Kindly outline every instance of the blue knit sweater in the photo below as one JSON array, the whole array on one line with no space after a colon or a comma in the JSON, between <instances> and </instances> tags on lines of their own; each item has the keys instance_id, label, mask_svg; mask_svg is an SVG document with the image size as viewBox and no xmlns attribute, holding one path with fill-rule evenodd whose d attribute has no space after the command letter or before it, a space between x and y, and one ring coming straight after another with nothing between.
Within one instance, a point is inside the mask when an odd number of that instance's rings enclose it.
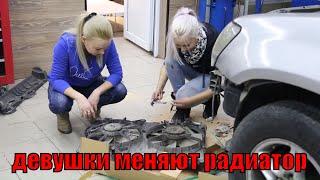
<instances>
[{"instance_id":1,"label":"blue knit sweater","mask_svg":"<svg viewBox=\"0 0 320 180\"><path fill-rule=\"evenodd\" d=\"M65 33L61 35L61 36L55 46L53 52L53 62L52 66L51 71L48 76L49 81L54 90L63 93L69 86L86 87L92 83L99 77L103 67L99 67L95 56L91 56L87 58L89 69L85 71L79 59L76 49L76 36L70 33ZM105 51L103 59L103 63L107 68L110 74L105 80L110 82L114 87L121 82L123 76L122 69L115 45L113 41L111 41L110 45Z\"/></svg>"}]
</instances>

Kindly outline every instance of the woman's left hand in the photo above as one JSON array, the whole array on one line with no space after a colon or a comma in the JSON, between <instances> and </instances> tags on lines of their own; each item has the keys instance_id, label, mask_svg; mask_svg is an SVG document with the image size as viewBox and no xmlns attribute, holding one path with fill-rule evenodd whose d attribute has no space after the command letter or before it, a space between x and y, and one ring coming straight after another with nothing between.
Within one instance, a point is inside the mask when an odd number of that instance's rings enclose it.
<instances>
[{"instance_id":1,"label":"woman's left hand","mask_svg":"<svg viewBox=\"0 0 320 180\"><path fill-rule=\"evenodd\" d=\"M89 97L88 100L93 107L95 112L97 112L98 109L97 108L100 98L100 93L98 91L94 90Z\"/></svg>"},{"instance_id":2,"label":"woman's left hand","mask_svg":"<svg viewBox=\"0 0 320 180\"><path fill-rule=\"evenodd\" d=\"M190 97L186 97L181 99L175 100L173 101L173 105L174 105L178 108L189 108L199 104L206 101L207 100L213 96L213 93L211 89L208 89L200 93Z\"/></svg>"},{"instance_id":3,"label":"woman's left hand","mask_svg":"<svg viewBox=\"0 0 320 180\"><path fill-rule=\"evenodd\" d=\"M184 98L176 100L173 101L173 105L177 107L178 108L183 108L181 109L185 108L189 108L192 107L194 102L193 102L192 98L188 97Z\"/></svg>"}]
</instances>

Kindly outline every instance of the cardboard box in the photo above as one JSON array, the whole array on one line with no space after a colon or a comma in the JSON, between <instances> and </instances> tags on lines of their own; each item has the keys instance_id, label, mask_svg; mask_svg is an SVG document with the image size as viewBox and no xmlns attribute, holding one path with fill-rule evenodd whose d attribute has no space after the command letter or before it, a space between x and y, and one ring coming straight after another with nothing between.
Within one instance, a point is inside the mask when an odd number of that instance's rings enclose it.
<instances>
[{"instance_id":1,"label":"cardboard box","mask_svg":"<svg viewBox=\"0 0 320 180\"><path fill-rule=\"evenodd\" d=\"M199 180L228 180L228 175L226 174L219 176L212 175L208 173L199 172L198 177Z\"/></svg>"},{"instance_id":2,"label":"cardboard box","mask_svg":"<svg viewBox=\"0 0 320 180\"><path fill-rule=\"evenodd\" d=\"M197 176L197 174L193 172L189 171L173 170L164 170L160 171L142 170L138 171L134 170L126 170L118 171L114 170L114 164L111 160L110 165L110 170L96 171L89 171L82 176L79 180L87 180L95 173L106 175L112 177L123 180L139 179L140 180L182 180L191 177ZM82 137L80 144L80 153L109 153L109 148L108 143L93 140ZM199 175L199 180L213 179L214 180L226 180L228 176L216 176L205 173L199 172L198 177Z\"/></svg>"},{"instance_id":3,"label":"cardboard box","mask_svg":"<svg viewBox=\"0 0 320 180\"><path fill-rule=\"evenodd\" d=\"M196 175L194 173L186 172L182 173L182 171L180 170L164 170L160 171L142 170L138 171L134 170L128 170L118 171L114 170L114 164L111 160L110 165L110 170L100 171L90 171L85 174L81 177L81 180L84 180L89 178L93 173L97 173L102 174L120 179L127 180L133 179L146 180L150 180L151 176L153 180L176 180L182 179L178 177L182 176L184 177L187 175L192 176ZM109 153L109 148L107 144L108 143L93 140L85 138L81 138L80 149L80 153Z\"/></svg>"},{"instance_id":4,"label":"cardboard box","mask_svg":"<svg viewBox=\"0 0 320 180\"><path fill-rule=\"evenodd\" d=\"M218 141L218 140L214 135L214 134L207 130L205 145L206 149L205 148L205 153L215 153L217 154L222 152L226 152L221 146L221 145Z\"/></svg>"}]
</instances>

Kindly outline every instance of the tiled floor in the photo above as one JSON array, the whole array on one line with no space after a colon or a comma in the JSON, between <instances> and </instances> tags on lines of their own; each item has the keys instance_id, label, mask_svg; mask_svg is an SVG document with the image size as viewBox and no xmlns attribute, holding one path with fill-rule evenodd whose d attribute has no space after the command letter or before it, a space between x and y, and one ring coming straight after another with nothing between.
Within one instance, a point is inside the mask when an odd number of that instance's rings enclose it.
<instances>
[{"instance_id":1,"label":"tiled floor","mask_svg":"<svg viewBox=\"0 0 320 180\"><path fill-rule=\"evenodd\" d=\"M85 129L89 124L86 120L80 117L77 105L74 105L70 116L72 121L73 131L70 135L65 135L57 132L55 115L51 113L48 107L47 92L47 83L37 91L36 96L23 102L18 108L16 112L10 115L0 115L0 180L15 179L57 179L61 180L66 179L78 179L84 172L68 171L53 174L52 171L36 171L25 174L23 173L11 174L11 165L13 162L14 153L49 152L76 152L79 146L80 139ZM170 110L170 102L171 100L169 95L171 91L170 82L165 88L165 96L164 101L169 102L166 104L158 104L152 107L150 105L150 98L158 80L159 70L164 60L155 58L123 38L115 38L115 41L124 71L124 76L123 81L128 90L128 94L124 101L114 105L107 106L102 108L102 117L122 118L126 117L131 120L144 118L150 121L157 121L168 120L173 114ZM198 106L192 110L191 116L196 121L204 121L201 117L203 106ZM232 120L223 113L220 108L217 118L220 121L226 121L231 122ZM213 127L217 120L213 123L208 123L208 129L207 134L213 133Z\"/></svg>"}]
</instances>

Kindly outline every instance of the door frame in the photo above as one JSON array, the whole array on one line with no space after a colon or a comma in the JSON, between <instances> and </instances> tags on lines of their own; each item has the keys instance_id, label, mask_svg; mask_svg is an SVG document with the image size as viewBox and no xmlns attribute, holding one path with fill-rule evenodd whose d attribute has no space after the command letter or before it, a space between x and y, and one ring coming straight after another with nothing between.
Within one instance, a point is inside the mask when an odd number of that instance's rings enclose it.
<instances>
[{"instance_id":1,"label":"door frame","mask_svg":"<svg viewBox=\"0 0 320 180\"><path fill-rule=\"evenodd\" d=\"M168 17L169 9L169 0L151 0L154 2L152 6L153 6L154 10L153 9L154 15L154 19L151 23L153 24L153 28L152 33L153 45L150 51L152 51L154 57L161 58L165 58L166 50L166 36L168 28L168 21L169 15ZM127 19L125 18L124 21L124 29L123 34L124 32L125 34L125 30L127 27ZM87 10L87 1L89 0L85 0L84 3L85 10ZM126 9L127 4L127 0L124 0L124 5ZM123 17L128 17L126 15ZM127 13L127 11L124 12Z\"/></svg>"},{"instance_id":2,"label":"door frame","mask_svg":"<svg viewBox=\"0 0 320 180\"><path fill-rule=\"evenodd\" d=\"M153 53L154 57L163 58L165 58L166 48L166 37L168 26L168 1L170 0L156 0L155 10L155 14L154 35L154 44Z\"/></svg>"},{"instance_id":3,"label":"door frame","mask_svg":"<svg viewBox=\"0 0 320 180\"><path fill-rule=\"evenodd\" d=\"M155 13L155 8L156 0L149 0L150 2L150 14L153 15L153 19L151 16L149 24L150 23L151 25L149 30L150 32L149 39L153 42L147 43L145 43L144 40L127 31L128 29L128 9L127 11L128 5L128 1L130 0L125 0L124 3L125 10L124 15L124 37L128 39L131 39L135 43L143 48L147 51L153 51L154 41L154 31ZM134 1L132 0L131 0L132 2Z\"/></svg>"}]
</instances>

